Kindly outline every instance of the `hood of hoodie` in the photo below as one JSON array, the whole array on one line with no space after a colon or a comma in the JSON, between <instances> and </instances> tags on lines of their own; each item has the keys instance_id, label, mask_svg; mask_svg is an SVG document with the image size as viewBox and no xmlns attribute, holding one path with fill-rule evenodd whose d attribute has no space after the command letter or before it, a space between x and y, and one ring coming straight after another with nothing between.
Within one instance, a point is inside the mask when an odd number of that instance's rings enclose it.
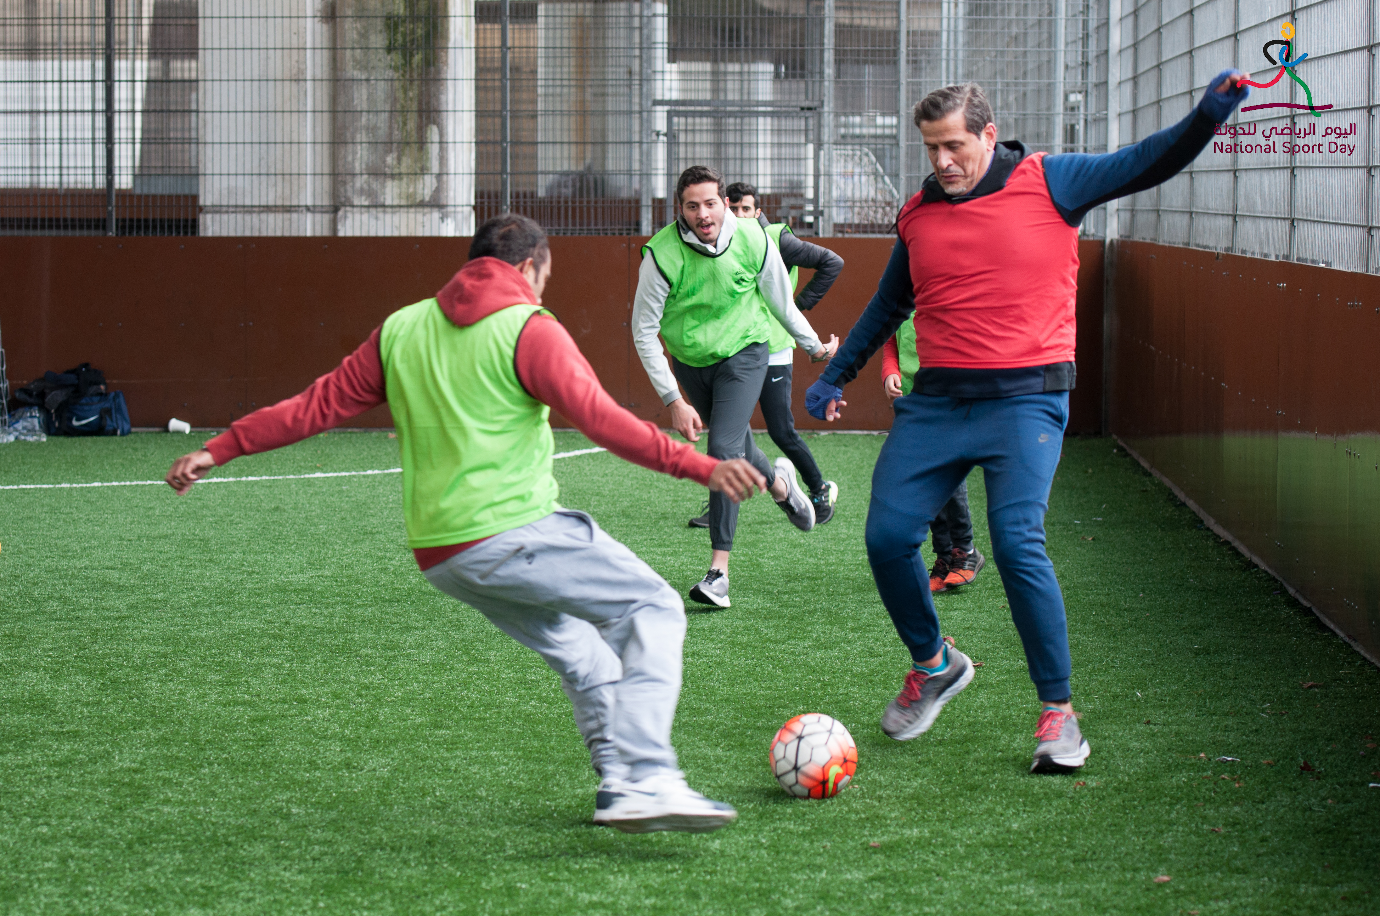
<instances>
[{"instance_id":1,"label":"hood of hoodie","mask_svg":"<svg viewBox=\"0 0 1380 916\"><path fill-rule=\"evenodd\" d=\"M494 257L482 257L469 261L437 294L437 301L446 317L454 324L461 327L469 326L504 308L520 304L539 304L534 291L524 275L513 266Z\"/></svg>"}]
</instances>

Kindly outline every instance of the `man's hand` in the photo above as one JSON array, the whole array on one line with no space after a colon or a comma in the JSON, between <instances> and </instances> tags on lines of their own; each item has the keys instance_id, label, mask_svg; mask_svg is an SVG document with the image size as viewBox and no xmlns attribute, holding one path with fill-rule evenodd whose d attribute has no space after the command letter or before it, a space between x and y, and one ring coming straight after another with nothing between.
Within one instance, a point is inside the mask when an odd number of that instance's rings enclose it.
<instances>
[{"instance_id":1,"label":"man's hand","mask_svg":"<svg viewBox=\"0 0 1380 916\"><path fill-rule=\"evenodd\" d=\"M211 468L215 467L215 462L210 452L205 449L199 449L175 460L164 480L180 495L185 495L197 480L202 479Z\"/></svg>"},{"instance_id":2,"label":"man's hand","mask_svg":"<svg viewBox=\"0 0 1380 916\"><path fill-rule=\"evenodd\" d=\"M680 398L670 403L671 415L671 425L677 431L689 442L697 442L699 438L698 432L704 429L704 425L697 411L689 404L685 398Z\"/></svg>"},{"instance_id":3,"label":"man's hand","mask_svg":"<svg viewBox=\"0 0 1380 916\"><path fill-rule=\"evenodd\" d=\"M831 335L830 340L811 354L812 361L821 362L831 359L837 351L839 344L839 338L835 335Z\"/></svg>"},{"instance_id":4,"label":"man's hand","mask_svg":"<svg viewBox=\"0 0 1380 916\"><path fill-rule=\"evenodd\" d=\"M901 376L896 374L892 374L885 377L884 382L884 391L886 396L893 400L902 395Z\"/></svg>"},{"instance_id":5,"label":"man's hand","mask_svg":"<svg viewBox=\"0 0 1380 916\"><path fill-rule=\"evenodd\" d=\"M738 503L760 492L766 491L767 487L765 477L749 462L744 459L721 460L711 472L708 483L709 489L723 494L734 503Z\"/></svg>"},{"instance_id":6,"label":"man's hand","mask_svg":"<svg viewBox=\"0 0 1380 916\"><path fill-rule=\"evenodd\" d=\"M841 416L837 408L847 405L842 399L843 390L818 378L806 391L805 404L807 412L816 419L832 421Z\"/></svg>"},{"instance_id":7,"label":"man's hand","mask_svg":"<svg viewBox=\"0 0 1380 916\"><path fill-rule=\"evenodd\" d=\"M1219 124L1225 122L1231 115L1235 108L1249 96L1250 92L1249 74L1233 69L1221 71L1211 82L1199 106Z\"/></svg>"}]
</instances>

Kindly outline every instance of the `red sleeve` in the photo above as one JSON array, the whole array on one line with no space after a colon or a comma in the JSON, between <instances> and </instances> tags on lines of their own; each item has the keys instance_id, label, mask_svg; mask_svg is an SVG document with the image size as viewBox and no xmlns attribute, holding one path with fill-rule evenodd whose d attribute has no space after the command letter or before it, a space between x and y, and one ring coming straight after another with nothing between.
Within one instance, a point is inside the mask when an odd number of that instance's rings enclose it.
<instances>
[{"instance_id":1,"label":"red sleeve","mask_svg":"<svg viewBox=\"0 0 1380 916\"><path fill-rule=\"evenodd\" d=\"M894 335L887 339L882 348L882 376L883 380L892 375L901 376L899 364L899 350L896 338Z\"/></svg>"},{"instance_id":2,"label":"red sleeve","mask_svg":"<svg viewBox=\"0 0 1380 916\"><path fill-rule=\"evenodd\" d=\"M300 394L249 414L235 421L228 430L205 444L218 466L237 457L270 450L294 443L330 428L386 402L386 388L379 347L380 329L376 328L366 341L333 371L319 378Z\"/></svg>"},{"instance_id":3,"label":"red sleeve","mask_svg":"<svg viewBox=\"0 0 1380 916\"><path fill-rule=\"evenodd\" d=\"M527 323L519 338L515 360L517 375L530 394L567 418L592 441L624 459L650 469L705 484L718 461L698 452L688 444L673 441L653 424L640 420L611 398L565 328L549 316L537 315Z\"/></svg>"}]
</instances>

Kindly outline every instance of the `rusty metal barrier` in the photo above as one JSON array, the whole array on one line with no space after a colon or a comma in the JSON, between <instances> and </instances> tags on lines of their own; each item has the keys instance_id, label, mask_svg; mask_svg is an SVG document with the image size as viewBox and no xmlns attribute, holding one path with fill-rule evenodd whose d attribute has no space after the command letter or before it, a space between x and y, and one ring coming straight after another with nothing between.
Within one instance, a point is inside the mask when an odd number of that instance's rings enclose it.
<instances>
[{"instance_id":1,"label":"rusty metal barrier","mask_svg":"<svg viewBox=\"0 0 1380 916\"><path fill-rule=\"evenodd\" d=\"M90 360L125 392L135 426L160 426L173 416L215 428L260 407L296 393L358 346L393 309L434 295L466 260L468 238L168 238L14 237L0 243L0 314L10 358L9 378L26 381L44 372ZM629 323L642 237L552 237L553 271L544 302L560 317L612 395L644 419L670 423L633 350ZM870 298L892 249L886 238L837 238L823 241L846 259L845 269L828 296L808 316L819 332L845 335ZM1080 387L1075 393L1071 432L1098 432L1100 425L1102 242L1083 241L1079 307ZM847 428L889 429L892 413L881 387L878 357L848 389ZM795 386L800 396L823 368L798 354ZM357 419L359 426L391 426L391 418L382 407ZM827 426L807 416L797 404L797 422L804 429Z\"/></svg>"},{"instance_id":2,"label":"rusty metal barrier","mask_svg":"<svg viewBox=\"0 0 1380 916\"><path fill-rule=\"evenodd\" d=\"M1374 368L1380 349L1380 276L1124 240L1115 242L1113 292L1109 323L1109 415L1111 431L1218 531L1281 580L1326 622L1373 661L1380 663L1380 382Z\"/></svg>"}]
</instances>

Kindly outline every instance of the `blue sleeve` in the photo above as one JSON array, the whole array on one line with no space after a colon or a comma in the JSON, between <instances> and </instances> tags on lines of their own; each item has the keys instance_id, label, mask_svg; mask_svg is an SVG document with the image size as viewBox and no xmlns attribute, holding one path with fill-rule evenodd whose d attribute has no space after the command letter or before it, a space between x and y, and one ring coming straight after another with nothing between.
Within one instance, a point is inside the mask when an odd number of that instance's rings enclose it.
<instances>
[{"instance_id":1,"label":"blue sleeve","mask_svg":"<svg viewBox=\"0 0 1380 916\"><path fill-rule=\"evenodd\" d=\"M1048 156L1043 160L1047 184L1056 208L1069 225L1078 226L1089 210L1107 201L1143 191L1166 181L1191 163L1213 137L1215 129L1249 93L1249 87L1239 86L1225 92L1215 91L1222 81L1236 72L1228 70L1214 78L1203 98L1188 116L1173 126L1155 133L1136 144L1108 154L1060 154Z\"/></svg>"},{"instance_id":2,"label":"blue sleeve","mask_svg":"<svg viewBox=\"0 0 1380 916\"><path fill-rule=\"evenodd\" d=\"M908 252L904 242L898 239L879 283L879 288L820 377L821 381L841 387L854 379L870 358L896 331L914 309L914 297Z\"/></svg>"}]
</instances>

